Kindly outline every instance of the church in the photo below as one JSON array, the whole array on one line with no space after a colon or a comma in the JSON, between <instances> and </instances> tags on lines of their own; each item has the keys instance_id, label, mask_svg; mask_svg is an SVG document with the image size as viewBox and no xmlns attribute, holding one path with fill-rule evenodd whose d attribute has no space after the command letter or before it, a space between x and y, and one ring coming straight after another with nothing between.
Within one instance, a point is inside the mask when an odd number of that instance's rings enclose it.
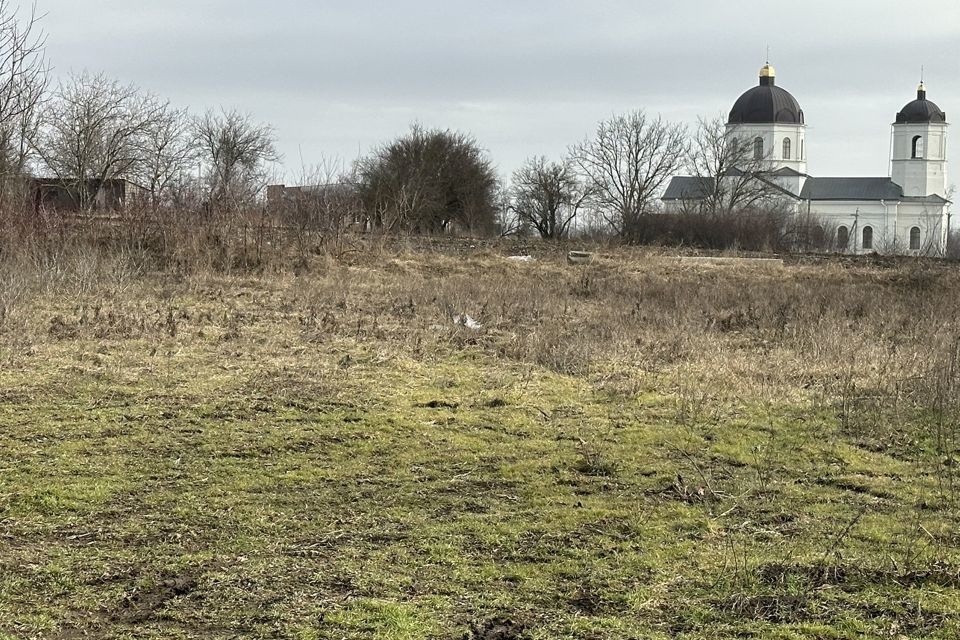
<instances>
[{"instance_id":1,"label":"church","mask_svg":"<svg viewBox=\"0 0 960 640\"><path fill-rule=\"evenodd\" d=\"M751 169L733 167L717 177L678 176L671 180L662 197L667 212L675 212L705 197L705 190L713 189L716 181L743 180L744 174L764 185L795 215L809 215L828 236L828 244L838 251L857 254L873 253L940 256L945 254L950 222L946 175L948 126L945 113L929 99L923 83L919 86L916 99L906 104L896 115L892 128L890 177L814 177L807 173L806 125L803 111L794 96L776 84L775 69L767 63L760 71L759 85L745 92L734 104L726 124L727 146L741 151Z\"/></svg>"}]
</instances>

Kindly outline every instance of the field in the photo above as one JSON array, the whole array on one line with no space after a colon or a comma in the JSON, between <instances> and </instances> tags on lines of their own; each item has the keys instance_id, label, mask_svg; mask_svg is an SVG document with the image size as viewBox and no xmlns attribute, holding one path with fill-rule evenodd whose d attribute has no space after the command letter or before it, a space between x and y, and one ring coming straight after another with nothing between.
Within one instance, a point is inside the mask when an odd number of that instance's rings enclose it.
<instances>
[{"instance_id":1,"label":"field","mask_svg":"<svg viewBox=\"0 0 960 640\"><path fill-rule=\"evenodd\" d=\"M960 269L932 262L794 262L783 266L694 264L651 251L612 249L587 266L567 265L560 252L534 246L535 263L508 260L513 247L492 245L455 252L382 247L298 262L295 268L214 270L150 269L126 252L101 251L0 261L0 638L218 638L239 637L510 640L560 638L954 638L960 636Z\"/></svg>"}]
</instances>

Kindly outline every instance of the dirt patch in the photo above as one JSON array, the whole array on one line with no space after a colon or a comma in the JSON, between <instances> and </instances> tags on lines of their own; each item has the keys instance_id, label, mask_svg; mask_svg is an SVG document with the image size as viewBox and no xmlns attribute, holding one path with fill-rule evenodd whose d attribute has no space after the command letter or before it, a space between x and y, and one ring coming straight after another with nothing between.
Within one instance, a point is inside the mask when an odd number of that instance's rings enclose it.
<instances>
[{"instance_id":1,"label":"dirt patch","mask_svg":"<svg viewBox=\"0 0 960 640\"><path fill-rule=\"evenodd\" d=\"M877 585L897 585L910 588L929 588L934 587L950 589L960 588L960 567L946 562L935 562L923 567L907 570L878 569L859 566L826 564L817 565L790 564L775 562L759 566L756 571L756 575L763 584L782 588L792 582L813 588L817 588L828 585L853 590L861 589Z\"/></svg>"},{"instance_id":2,"label":"dirt patch","mask_svg":"<svg viewBox=\"0 0 960 640\"><path fill-rule=\"evenodd\" d=\"M826 487L830 487L863 495L868 495L875 498L883 500L895 500L896 496L884 491L850 479L829 477L815 479L816 484Z\"/></svg>"},{"instance_id":3,"label":"dirt patch","mask_svg":"<svg viewBox=\"0 0 960 640\"><path fill-rule=\"evenodd\" d=\"M508 619L495 618L481 623L475 623L471 624L471 629L463 636L463 640L523 640L526 636L526 626Z\"/></svg>"},{"instance_id":4,"label":"dirt patch","mask_svg":"<svg viewBox=\"0 0 960 640\"><path fill-rule=\"evenodd\" d=\"M416 404L415 407L419 408L440 409L449 409L454 410L459 408L459 403L442 400L432 400L430 401Z\"/></svg>"},{"instance_id":5,"label":"dirt patch","mask_svg":"<svg viewBox=\"0 0 960 640\"><path fill-rule=\"evenodd\" d=\"M196 590L198 582L195 576L185 575L161 580L149 588L136 590L125 599L120 610L114 617L117 621L129 623L142 623L152 618L157 610L161 608L169 601L181 596L187 595Z\"/></svg>"},{"instance_id":6,"label":"dirt patch","mask_svg":"<svg viewBox=\"0 0 960 640\"><path fill-rule=\"evenodd\" d=\"M846 568L833 565L804 565L773 562L759 566L756 570L756 576L764 585L782 588L789 583L794 582L812 588L828 585L838 586L846 583L850 577Z\"/></svg>"},{"instance_id":7,"label":"dirt patch","mask_svg":"<svg viewBox=\"0 0 960 640\"><path fill-rule=\"evenodd\" d=\"M882 627L888 627L891 631L891 637L900 633L899 637L926 637L938 631L942 631L949 618L946 613L935 611L926 611L918 608L916 602L910 601L892 601L885 603L871 603L857 607L868 618L874 621L884 623Z\"/></svg>"}]
</instances>

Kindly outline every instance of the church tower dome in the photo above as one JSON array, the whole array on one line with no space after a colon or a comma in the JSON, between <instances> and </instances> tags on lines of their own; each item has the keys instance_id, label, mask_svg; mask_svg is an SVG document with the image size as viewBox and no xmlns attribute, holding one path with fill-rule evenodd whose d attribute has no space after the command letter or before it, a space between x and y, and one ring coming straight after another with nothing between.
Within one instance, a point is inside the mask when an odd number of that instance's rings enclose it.
<instances>
[{"instance_id":1,"label":"church tower dome","mask_svg":"<svg viewBox=\"0 0 960 640\"><path fill-rule=\"evenodd\" d=\"M776 73L774 67L767 63L760 70L759 85L752 88L740 96L733 106L728 119L728 124L766 124L773 123L804 124L804 114L797 100L787 91L776 85Z\"/></svg>"},{"instance_id":2,"label":"church tower dome","mask_svg":"<svg viewBox=\"0 0 960 640\"><path fill-rule=\"evenodd\" d=\"M736 140L736 148L747 150L740 162L775 174L781 187L794 193L800 193L806 174L805 138L805 124L804 113L794 96L776 84L776 70L768 61L760 70L758 84L741 95L734 104L727 121L727 138Z\"/></svg>"},{"instance_id":3,"label":"church tower dome","mask_svg":"<svg viewBox=\"0 0 960 640\"><path fill-rule=\"evenodd\" d=\"M946 123L946 115L936 104L926 98L927 94L925 84L921 82L918 88L917 99L908 103L897 115L895 120L896 124L917 123L933 122L942 123Z\"/></svg>"}]
</instances>

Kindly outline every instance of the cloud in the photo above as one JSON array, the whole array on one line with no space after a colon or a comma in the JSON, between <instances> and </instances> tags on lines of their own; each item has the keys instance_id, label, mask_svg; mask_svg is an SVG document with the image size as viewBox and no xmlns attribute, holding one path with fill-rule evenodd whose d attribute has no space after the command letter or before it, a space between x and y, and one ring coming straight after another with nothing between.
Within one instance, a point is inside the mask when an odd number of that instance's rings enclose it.
<instances>
[{"instance_id":1,"label":"cloud","mask_svg":"<svg viewBox=\"0 0 960 640\"><path fill-rule=\"evenodd\" d=\"M953 0L931 0L915 10L895 0L811 0L790 8L753 0L652 2L644 1L519 1L409 0L404 2L277 0L269 3L251 0L144 3L109 0L96 6L65 0L40 0L53 63L59 74L88 67L137 84L199 110L223 104L239 107L276 126L287 160L328 155L351 156L406 129L410 122L471 130L506 171L534 153L558 154L593 128L598 119L626 109L644 108L684 122L727 111L740 93L753 85L769 45L780 83L800 99L810 123L810 171L818 173L885 173L890 120L911 97L924 64L932 97L950 114L960 103L960 4Z\"/></svg>"}]
</instances>

